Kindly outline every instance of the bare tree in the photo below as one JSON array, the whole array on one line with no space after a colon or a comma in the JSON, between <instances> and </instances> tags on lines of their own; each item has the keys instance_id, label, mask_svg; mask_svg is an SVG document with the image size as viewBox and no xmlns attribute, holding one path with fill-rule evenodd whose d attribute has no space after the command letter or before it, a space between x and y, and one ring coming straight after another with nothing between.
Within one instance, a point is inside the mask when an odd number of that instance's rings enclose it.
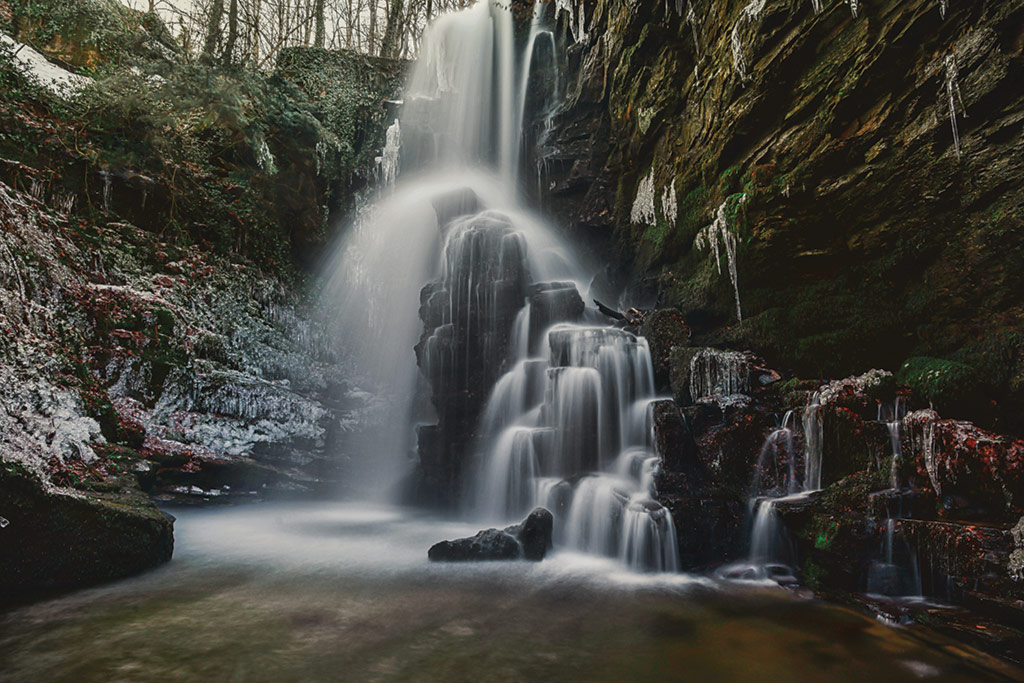
<instances>
[{"instance_id":1,"label":"bare tree","mask_svg":"<svg viewBox=\"0 0 1024 683\"><path fill-rule=\"evenodd\" d=\"M213 0L208 19L206 35L202 52L200 58L200 62L204 64L211 64L214 60L214 56L221 37L221 23L223 12L223 0Z\"/></svg>"}]
</instances>

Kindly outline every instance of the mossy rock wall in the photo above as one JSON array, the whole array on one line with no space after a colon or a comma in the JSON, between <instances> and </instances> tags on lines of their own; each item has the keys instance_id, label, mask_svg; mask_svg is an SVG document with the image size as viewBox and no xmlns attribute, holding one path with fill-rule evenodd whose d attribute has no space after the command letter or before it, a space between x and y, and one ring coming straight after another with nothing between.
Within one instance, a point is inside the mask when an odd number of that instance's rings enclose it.
<instances>
[{"instance_id":1,"label":"mossy rock wall","mask_svg":"<svg viewBox=\"0 0 1024 683\"><path fill-rule=\"evenodd\" d=\"M1018 293L1024 290L1024 93L1017 85L1024 76L1021 30L1024 7L996 0L950 4L944 18L935 0L884 0L863 4L854 18L847 3L827 0L817 15L807 1L683 3L684 15L655 0L598 0L589 13L588 42L567 46L570 76L564 105L538 158L547 170L545 198L551 209L596 255L616 262L621 281L656 282L660 303L683 311L695 342L752 348L775 366L805 377L838 377L876 367L897 371L909 357L950 361L982 400L965 401L966 417L1018 432L1024 425L1024 314ZM735 239L735 262L744 320L739 321L723 244L719 264L696 237L717 218L719 207L725 207L727 232ZM633 220L631 210L642 180L653 177L655 221Z\"/></svg>"}]
</instances>

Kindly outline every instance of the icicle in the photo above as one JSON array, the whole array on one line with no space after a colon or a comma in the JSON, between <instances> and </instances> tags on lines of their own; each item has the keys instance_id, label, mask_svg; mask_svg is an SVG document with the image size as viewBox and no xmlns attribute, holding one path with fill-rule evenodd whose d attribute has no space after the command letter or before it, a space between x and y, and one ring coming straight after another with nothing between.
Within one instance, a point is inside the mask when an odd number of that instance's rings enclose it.
<instances>
[{"instance_id":1,"label":"icicle","mask_svg":"<svg viewBox=\"0 0 1024 683\"><path fill-rule=\"evenodd\" d=\"M822 0L811 0L812 8L815 14L820 14L822 10Z\"/></svg>"},{"instance_id":2,"label":"icicle","mask_svg":"<svg viewBox=\"0 0 1024 683\"><path fill-rule=\"evenodd\" d=\"M761 14L768 0L752 0L743 10L733 27L731 38L731 45L734 69L740 77L741 81L746 82L749 78L747 62L744 53L744 45L739 32L744 21L752 23Z\"/></svg>"},{"instance_id":3,"label":"icicle","mask_svg":"<svg viewBox=\"0 0 1024 683\"><path fill-rule=\"evenodd\" d=\"M578 13L572 0L555 0L555 12L556 16L563 11L568 14L568 25L573 37L574 42L585 42L588 37L585 30L585 4L584 0L579 0Z\"/></svg>"},{"instance_id":4,"label":"icicle","mask_svg":"<svg viewBox=\"0 0 1024 683\"><path fill-rule=\"evenodd\" d=\"M693 34L695 51L699 58L700 53L700 44L698 35L697 22L692 2L688 2L686 10L686 21L690 26Z\"/></svg>"},{"instance_id":5,"label":"icicle","mask_svg":"<svg viewBox=\"0 0 1024 683\"><path fill-rule=\"evenodd\" d=\"M935 459L934 441L935 435L935 423L930 421L924 426L923 435L923 447L925 464L927 473L935 491L937 496L941 496L941 487L938 476Z\"/></svg>"},{"instance_id":6,"label":"icicle","mask_svg":"<svg viewBox=\"0 0 1024 683\"><path fill-rule=\"evenodd\" d=\"M967 117L966 111L958 83L958 67L955 57L955 53L950 53L945 60L946 82L946 88L949 100L949 112L955 151L958 157L962 156L957 122L956 117L956 102L959 101L960 107L964 117Z\"/></svg>"},{"instance_id":7,"label":"icicle","mask_svg":"<svg viewBox=\"0 0 1024 683\"><path fill-rule=\"evenodd\" d=\"M852 17L855 19L858 17L859 9L859 0L847 0L847 3L850 7Z\"/></svg>"},{"instance_id":8,"label":"icicle","mask_svg":"<svg viewBox=\"0 0 1024 683\"><path fill-rule=\"evenodd\" d=\"M103 205L105 213L109 213L112 193L112 186L110 177L110 173L106 171L102 171L101 174L103 177L104 182L103 193Z\"/></svg>"},{"instance_id":9,"label":"icicle","mask_svg":"<svg viewBox=\"0 0 1024 683\"><path fill-rule=\"evenodd\" d=\"M673 179L663 191L661 199L662 205L663 215L670 225L674 225L677 218L677 200Z\"/></svg>"},{"instance_id":10,"label":"icicle","mask_svg":"<svg viewBox=\"0 0 1024 683\"><path fill-rule=\"evenodd\" d=\"M654 225L656 221L655 209L654 202L655 198L654 179L654 169L652 168L649 175L640 182L631 212L631 223L638 224L642 223L650 225Z\"/></svg>"},{"instance_id":11,"label":"icicle","mask_svg":"<svg viewBox=\"0 0 1024 683\"><path fill-rule=\"evenodd\" d=\"M737 245L737 236L729 229L726 208L729 201L728 198L719 206L714 222L697 233L694 243L696 247L702 251L710 248L718 269L719 274L721 274L721 264L719 242L723 245L725 250L729 276L734 288L737 316L738 320L742 322L742 312L738 287L738 275L736 255ZM745 195L740 195L739 204L745 203Z\"/></svg>"},{"instance_id":12,"label":"icicle","mask_svg":"<svg viewBox=\"0 0 1024 683\"><path fill-rule=\"evenodd\" d=\"M942 19L945 19L946 15L948 11L949 0L940 0L939 2L940 14Z\"/></svg>"}]
</instances>

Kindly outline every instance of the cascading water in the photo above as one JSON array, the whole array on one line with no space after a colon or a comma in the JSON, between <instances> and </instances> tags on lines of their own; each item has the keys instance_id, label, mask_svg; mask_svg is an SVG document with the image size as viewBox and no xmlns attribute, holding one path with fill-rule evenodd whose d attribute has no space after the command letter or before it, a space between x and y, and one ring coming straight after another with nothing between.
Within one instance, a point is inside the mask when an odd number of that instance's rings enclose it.
<instances>
[{"instance_id":1,"label":"cascading water","mask_svg":"<svg viewBox=\"0 0 1024 683\"><path fill-rule=\"evenodd\" d=\"M656 502L654 479L660 459L655 451L651 409L654 398L652 365L646 341L620 329L562 322L546 330L543 356L520 361L498 382L485 411L480 474L476 485L478 513L496 520L516 519L538 504L555 511L555 542L574 549L616 557L637 568L674 571L678 565L674 526L669 511Z\"/></svg>"},{"instance_id":2,"label":"cascading water","mask_svg":"<svg viewBox=\"0 0 1024 683\"><path fill-rule=\"evenodd\" d=\"M902 441L902 423L906 413L904 398L899 395L891 404L879 403L877 421L885 424L889 432L891 447L889 470L891 490L885 493L885 504L888 511L882 543L882 560L874 563L868 570L867 583L867 592L890 595L921 595L921 580L916 554L904 542L897 548L896 539L897 523L904 517L901 469L903 456Z\"/></svg>"},{"instance_id":3,"label":"cascading water","mask_svg":"<svg viewBox=\"0 0 1024 683\"><path fill-rule=\"evenodd\" d=\"M675 571L679 565L672 515L655 500L655 476L660 460L654 449L652 403L655 396L648 342L624 330L603 325L579 294L591 279L549 229L520 206L514 192L524 102L535 44L551 37L535 14L524 56L516 60L511 12L487 1L435 21L424 34L422 55L411 75L400 120L393 125L381 163L387 181L397 176L394 187L352 227L336 254L327 293L339 314L339 334L360 382L380 397L380 425L367 442L363 466L353 466L363 487L378 490L408 467L410 450L418 448L421 496L452 508L459 502L474 519L501 521L515 520L537 504L555 513L555 546L610 556L639 569Z\"/></svg>"},{"instance_id":4,"label":"cascading water","mask_svg":"<svg viewBox=\"0 0 1024 683\"><path fill-rule=\"evenodd\" d=\"M795 560L784 525L779 517L777 507L779 503L799 503L821 488L822 439L822 425L820 417L820 393L814 392L801 417L804 441L802 478L798 471L800 460L795 448L792 424L794 416L791 410L785 414L779 427L768 434L757 459L749 501L751 524L749 551L746 562L734 563L721 568L718 573L722 578L748 580L753 579L770 579L781 583L795 581L790 569Z\"/></svg>"}]
</instances>

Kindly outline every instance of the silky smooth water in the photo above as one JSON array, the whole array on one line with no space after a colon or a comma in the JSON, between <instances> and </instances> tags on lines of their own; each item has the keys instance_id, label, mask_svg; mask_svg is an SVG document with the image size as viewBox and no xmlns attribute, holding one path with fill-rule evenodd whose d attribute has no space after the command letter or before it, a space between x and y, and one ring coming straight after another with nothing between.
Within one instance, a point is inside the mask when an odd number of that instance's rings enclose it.
<instances>
[{"instance_id":1,"label":"silky smooth water","mask_svg":"<svg viewBox=\"0 0 1024 683\"><path fill-rule=\"evenodd\" d=\"M0 613L0 680L11 682L65 680L427 681L534 680L607 681L701 680L997 680L1015 671L922 629L893 628L850 611L761 586L742 586L680 574L643 574L627 571L615 560L562 551L541 562L483 563L443 566L429 563L422 548L439 532L451 536L470 532L471 526L410 514L398 508L361 505L265 505L233 508L177 511L177 550L171 564L141 576Z\"/></svg>"}]
</instances>

